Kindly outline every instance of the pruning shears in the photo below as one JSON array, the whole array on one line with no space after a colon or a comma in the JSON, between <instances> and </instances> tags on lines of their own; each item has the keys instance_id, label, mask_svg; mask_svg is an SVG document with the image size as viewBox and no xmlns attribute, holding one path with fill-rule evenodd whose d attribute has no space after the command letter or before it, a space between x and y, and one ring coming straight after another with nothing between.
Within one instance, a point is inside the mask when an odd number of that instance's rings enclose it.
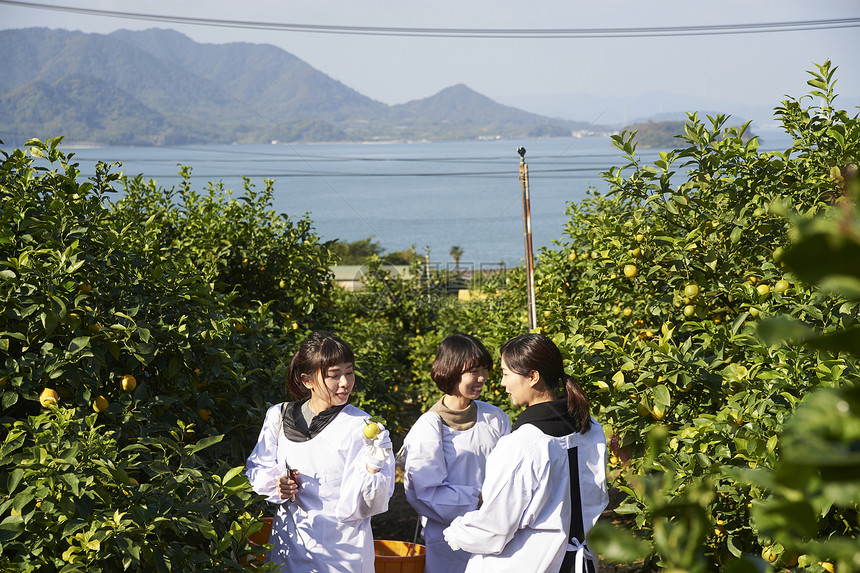
<instances>
[{"instance_id":1,"label":"pruning shears","mask_svg":"<svg viewBox=\"0 0 860 573\"><path fill-rule=\"evenodd\" d=\"M293 471L289 464L287 460L285 458L285 467L288 475L290 479L292 479L295 481L292 473ZM296 497L294 493L289 499L290 502L295 502Z\"/></svg>"}]
</instances>

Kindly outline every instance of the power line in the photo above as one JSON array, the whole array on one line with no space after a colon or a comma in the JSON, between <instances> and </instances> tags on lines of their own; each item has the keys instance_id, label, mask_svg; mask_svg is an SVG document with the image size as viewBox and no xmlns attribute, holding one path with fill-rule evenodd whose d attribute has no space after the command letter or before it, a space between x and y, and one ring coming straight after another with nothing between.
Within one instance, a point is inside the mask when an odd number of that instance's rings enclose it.
<instances>
[{"instance_id":1,"label":"power line","mask_svg":"<svg viewBox=\"0 0 860 573\"><path fill-rule=\"evenodd\" d=\"M860 18L845 18L817 20L709 25L614 28L558 28L550 29L516 28L485 29L473 28L431 28L319 25L232 20L115 11L8 0L0 0L0 4L43 10L49 10L87 15L203 26L307 33L380 36L522 39L669 37L703 35L751 34L781 32L802 31L860 27Z\"/></svg>"}]
</instances>

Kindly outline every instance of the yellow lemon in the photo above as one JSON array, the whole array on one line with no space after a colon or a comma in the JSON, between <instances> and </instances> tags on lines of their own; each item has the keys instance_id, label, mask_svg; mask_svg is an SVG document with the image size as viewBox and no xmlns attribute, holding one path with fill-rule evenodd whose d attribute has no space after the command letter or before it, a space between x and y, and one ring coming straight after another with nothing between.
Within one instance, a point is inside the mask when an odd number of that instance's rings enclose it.
<instances>
[{"instance_id":1,"label":"yellow lemon","mask_svg":"<svg viewBox=\"0 0 860 573\"><path fill-rule=\"evenodd\" d=\"M121 379L121 387L123 391L131 391L135 389L137 384L136 379L132 374L126 374Z\"/></svg>"},{"instance_id":2,"label":"yellow lemon","mask_svg":"<svg viewBox=\"0 0 860 573\"><path fill-rule=\"evenodd\" d=\"M381 431L379 427L375 422L366 421L363 431L364 436L369 439L375 439Z\"/></svg>"},{"instance_id":3,"label":"yellow lemon","mask_svg":"<svg viewBox=\"0 0 860 573\"><path fill-rule=\"evenodd\" d=\"M42 406L46 408L52 405L58 405L58 394L54 389L50 388L45 388L40 395L39 401Z\"/></svg>"},{"instance_id":4,"label":"yellow lemon","mask_svg":"<svg viewBox=\"0 0 860 573\"><path fill-rule=\"evenodd\" d=\"M699 289L698 284L692 283L687 285L686 286L684 292L686 297L691 298L695 298L699 293Z\"/></svg>"},{"instance_id":5,"label":"yellow lemon","mask_svg":"<svg viewBox=\"0 0 860 573\"><path fill-rule=\"evenodd\" d=\"M766 561L770 563L774 563L780 555L773 546L769 546L762 549L761 554L762 558Z\"/></svg>"},{"instance_id":6,"label":"yellow lemon","mask_svg":"<svg viewBox=\"0 0 860 573\"><path fill-rule=\"evenodd\" d=\"M109 404L108 400L104 396L100 395L93 402L93 407L94 411L100 413L104 411L108 408Z\"/></svg>"}]
</instances>

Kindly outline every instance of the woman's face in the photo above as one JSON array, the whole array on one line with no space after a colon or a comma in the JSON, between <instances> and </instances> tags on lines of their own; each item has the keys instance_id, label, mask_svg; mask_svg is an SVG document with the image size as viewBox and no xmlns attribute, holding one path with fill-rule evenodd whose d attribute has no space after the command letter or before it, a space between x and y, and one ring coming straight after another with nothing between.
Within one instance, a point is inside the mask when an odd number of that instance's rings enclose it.
<instances>
[{"instance_id":1,"label":"woman's face","mask_svg":"<svg viewBox=\"0 0 860 573\"><path fill-rule=\"evenodd\" d=\"M523 376L509 369L506 363L504 356L501 356L501 362L502 378L501 383L509 394L511 398L513 405L522 405L529 404L535 393L531 380L527 376Z\"/></svg>"},{"instance_id":2,"label":"woman's face","mask_svg":"<svg viewBox=\"0 0 860 573\"><path fill-rule=\"evenodd\" d=\"M487 380L488 376L488 368L481 366L477 366L462 373L458 384L452 389L451 394L455 396L460 396L474 401L480 397L483 387Z\"/></svg>"},{"instance_id":3,"label":"woman's face","mask_svg":"<svg viewBox=\"0 0 860 573\"><path fill-rule=\"evenodd\" d=\"M334 365L323 371L317 372L313 380L309 380L304 383L311 391L311 397L309 405L314 412L318 413L331 407L343 405L347 403L355 382L354 363L348 362Z\"/></svg>"}]
</instances>

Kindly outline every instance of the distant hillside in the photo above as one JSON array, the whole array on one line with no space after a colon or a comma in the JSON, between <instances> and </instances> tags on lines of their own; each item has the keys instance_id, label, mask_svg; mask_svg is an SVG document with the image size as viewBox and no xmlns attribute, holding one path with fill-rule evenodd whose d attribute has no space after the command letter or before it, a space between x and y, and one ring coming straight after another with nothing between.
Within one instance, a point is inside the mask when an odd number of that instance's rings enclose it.
<instances>
[{"instance_id":1,"label":"distant hillside","mask_svg":"<svg viewBox=\"0 0 860 573\"><path fill-rule=\"evenodd\" d=\"M495 135L503 137L525 136L530 137L549 137L570 136L572 130L585 130L593 127L586 124L552 119L499 104L461 84L444 89L434 96L393 107L393 113L397 120L408 129L428 131L433 130L458 130L464 135L478 131L483 138Z\"/></svg>"},{"instance_id":2,"label":"distant hillside","mask_svg":"<svg viewBox=\"0 0 860 573\"><path fill-rule=\"evenodd\" d=\"M678 146L679 142L677 136L684 133L685 121L647 121L646 122L636 123L624 127L624 131L637 131L635 141L640 148L674 148Z\"/></svg>"},{"instance_id":3,"label":"distant hillside","mask_svg":"<svg viewBox=\"0 0 860 573\"><path fill-rule=\"evenodd\" d=\"M547 137L570 136L573 131L597 130L589 124L541 116L497 103L460 84L427 98L392 107L364 96L277 47L260 44L234 43L221 45L196 43L182 34L170 30L118 31L105 35L38 28L14 30L0 30L0 51L5 57L0 82L0 138L10 145L30 137L65 136L69 140L116 144L260 143L272 141L448 140L505 137Z\"/></svg>"},{"instance_id":4,"label":"distant hillside","mask_svg":"<svg viewBox=\"0 0 860 573\"><path fill-rule=\"evenodd\" d=\"M623 131L637 131L635 141L640 148L676 148L680 145L679 136L685 133L686 120L670 120L666 121L645 121L625 126ZM748 140L756 135L748 128L744 135L743 140ZM740 127L739 123L732 121L728 125Z\"/></svg>"}]
</instances>

